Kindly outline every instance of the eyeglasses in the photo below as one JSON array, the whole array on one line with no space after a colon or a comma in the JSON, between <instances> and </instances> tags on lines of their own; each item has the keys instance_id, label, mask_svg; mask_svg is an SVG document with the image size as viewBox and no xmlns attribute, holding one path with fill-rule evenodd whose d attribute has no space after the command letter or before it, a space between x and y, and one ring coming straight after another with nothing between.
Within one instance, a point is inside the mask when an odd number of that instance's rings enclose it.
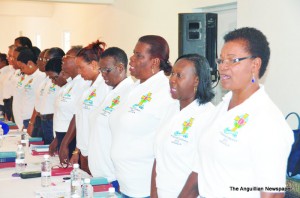
<instances>
[{"instance_id":1,"label":"eyeglasses","mask_svg":"<svg viewBox=\"0 0 300 198\"><path fill-rule=\"evenodd\" d=\"M74 56L66 54L66 55L63 56L63 58L69 58L67 57L72 58L76 58L76 56Z\"/></svg>"},{"instance_id":2,"label":"eyeglasses","mask_svg":"<svg viewBox=\"0 0 300 198\"><path fill-rule=\"evenodd\" d=\"M116 67L113 67L109 68L100 68L99 71L103 73L109 73Z\"/></svg>"},{"instance_id":3,"label":"eyeglasses","mask_svg":"<svg viewBox=\"0 0 300 198\"><path fill-rule=\"evenodd\" d=\"M51 77L49 75L49 78L55 82L57 81L55 80L57 80L59 76L58 75Z\"/></svg>"},{"instance_id":4,"label":"eyeglasses","mask_svg":"<svg viewBox=\"0 0 300 198\"><path fill-rule=\"evenodd\" d=\"M42 58L43 63L44 62L47 62L51 59L47 58Z\"/></svg>"},{"instance_id":5,"label":"eyeglasses","mask_svg":"<svg viewBox=\"0 0 300 198\"><path fill-rule=\"evenodd\" d=\"M224 64L228 65L229 66L234 65L234 64L239 62L243 60L254 58L256 58L256 56L249 56L240 58L228 59L215 59L215 61L217 65Z\"/></svg>"}]
</instances>

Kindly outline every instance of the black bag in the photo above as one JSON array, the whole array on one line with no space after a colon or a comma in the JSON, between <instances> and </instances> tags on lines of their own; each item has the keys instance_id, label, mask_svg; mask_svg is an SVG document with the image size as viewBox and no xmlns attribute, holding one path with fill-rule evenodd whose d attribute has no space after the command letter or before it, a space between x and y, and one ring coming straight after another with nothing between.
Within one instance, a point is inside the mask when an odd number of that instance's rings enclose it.
<instances>
[{"instance_id":1,"label":"black bag","mask_svg":"<svg viewBox=\"0 0 300 198\"><path fill-rule=\"evenodd\" d=\"M297 117L298 121L298 128L293 130L294 134L294 142L288 159L287 174L287 175L291 177L296 175L299 174L300 174L300 117L296 112L292 112L288 114L285 119L287 119L290 115L294 115Z\"/></svg>"}]
</instances>

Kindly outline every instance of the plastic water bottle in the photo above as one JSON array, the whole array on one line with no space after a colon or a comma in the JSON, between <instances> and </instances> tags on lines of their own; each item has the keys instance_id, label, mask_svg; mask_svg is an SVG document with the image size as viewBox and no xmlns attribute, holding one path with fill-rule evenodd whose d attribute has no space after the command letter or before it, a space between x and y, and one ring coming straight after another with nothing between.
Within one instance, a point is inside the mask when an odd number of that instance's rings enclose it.
<instances>
[{"instance_id":1,"label":"plastic water bottle","mask_svg":"<svg viewBox=\"0 0 300 198\"><path fill-rule=\"evenodd\" d=\"M79 171L79 164L74 164L73 167L73 169L71 173L71 197L74 198L80 198L81 196L81 175Z\"/></svg>"},{"instance_id":2,"label":"plastic water bottle","mask_svg":"<svg viewBox=\"0 0 300 198\"><path fill-rule=\"evenodd\" d=\"M114 187L110 187L109 189L107 198L117 198L117 196L115 194L115 188Z\"/></svg>"},{"instance_id":3,"label":"plastic water bottle","mask_svg":"<svg viewBox=\"0 0 300 198\"><path fill-rule=\"evenodd\" d=\"M90 180L89 178L85 178L84 181L84 183L82 187L82 197L85 198L93 198L93 188L91 184L90 185Z\"/></svg>"},{"instance_id":4,"label":"plastic water bottle","mask_svg":"<svg viewBox=\"0 0 300 198\"><path fill-rule=\"evenodd\" d=\"M4 132L2 128L2 125L0 125L0 147L2 147L4 139Z\"/></svg>"},{"instance_id":5,"label":"plastic water bottle","mask_svg":"<svg viewBox=\"0 0 300 198\"><path fill-rule=\"evenodd\" d=\"M49 157L49 155L44 155L44 160L41 164L41 184L43 187L47 187L50 186L51 182L51 163Z\"/></svg>"},{"instance_id":6,"label":"plastic water bottle","mask_svg":"<svg viewBox=\"0 0 300 198\"><path fill-rule=\"evenodd\" d=\"M18 146L16 153L16 162L15 160L16 166L15 164L16 168L16 172L19 173L23 172L25 169L25 153L22 145L21 144L19 145Z\"/></svg>"},{"instance_id":7,"label":"plastic water bottle","mask_svg":"<svg viewBox=\"0 0 300 198\"><path fill-rule=\"evenodd\" d=\"M24 148L27 148L28 146L28 142L27 133L26 132L22 132L21 137L21 143Z\"/></svg>"}]
</instances>

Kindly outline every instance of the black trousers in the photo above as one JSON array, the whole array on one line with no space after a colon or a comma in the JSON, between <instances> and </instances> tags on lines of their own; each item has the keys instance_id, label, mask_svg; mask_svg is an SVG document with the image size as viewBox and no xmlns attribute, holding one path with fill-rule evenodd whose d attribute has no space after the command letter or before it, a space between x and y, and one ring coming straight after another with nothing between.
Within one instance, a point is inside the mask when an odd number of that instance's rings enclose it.
<instances>
[{"instance_id":1,"label":"black trousers","mask_svg":"<svg viewBox=\"0 0 300 198\"><path fill-rule=\"evenodd\" d=\"M4 114L9 121L13 121L14 123L14 120L12 108L13 97L12 97L8 99L5 99L3 100L4 104Z\"/></svg>"},{"instance_id":2,"label":"black trousers","mask_svg":"<svg viewBox=\"0 0 300 198\"><path fill-rule=\"evenodd\" d=\"M66 134L66 132L57 132L56 130L55 134L56 132L56 137L58 142L57 149L59 152L60 146L61 144L63 139ZM76 137L74 137L74 138L70 143L68 146L69 150L69 160L72 156L72 152L75 150L76 146Z\"/></svg>"}]
</instances>

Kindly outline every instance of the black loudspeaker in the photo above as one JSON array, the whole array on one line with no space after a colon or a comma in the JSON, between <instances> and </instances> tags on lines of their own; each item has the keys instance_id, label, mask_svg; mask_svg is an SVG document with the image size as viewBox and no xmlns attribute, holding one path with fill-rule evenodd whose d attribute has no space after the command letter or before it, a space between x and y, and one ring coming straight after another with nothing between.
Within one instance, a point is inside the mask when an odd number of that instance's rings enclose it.
<instances>
[{"instance_id":1,"label":"black loudspeaker","mask_svg":"<svg viewBox=\"0 0 300 198\"><path fill-rule=\"evenodd\" d=\"M197 53L206 57L209 63L211 68L212 80L213 82L217 80L217 65L214 60L217 58L217 14L211 13L180 13L179 16L179 56L184 55L182 54Z\"/></svg>"}]
</instances>

